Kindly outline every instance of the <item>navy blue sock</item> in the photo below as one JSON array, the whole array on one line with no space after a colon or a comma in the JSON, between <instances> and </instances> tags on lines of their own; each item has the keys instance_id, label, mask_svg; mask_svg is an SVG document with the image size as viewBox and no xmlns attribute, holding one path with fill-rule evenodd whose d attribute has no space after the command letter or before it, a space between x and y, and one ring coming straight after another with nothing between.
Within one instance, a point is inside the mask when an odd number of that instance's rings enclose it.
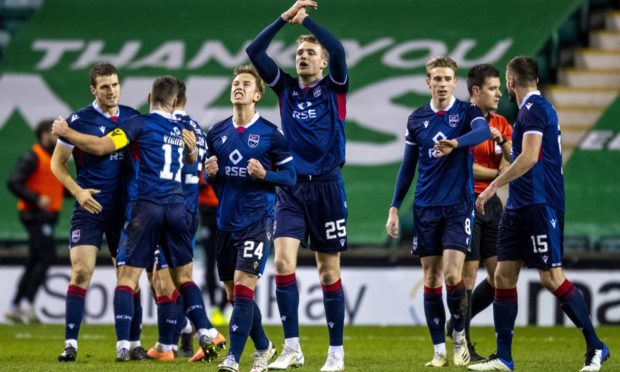
<instances>
[{"instance_id":1,"label":"navy blue sock","mask_svg":"<svg viewBox=\"0 0 620 372\"><path fill-rule=\"evenodd\" d=\"M115 290L113 303L114 307L115 321L115 326L117 338L117 341L129 340L130 327L134 312L133 289L127 286L117 286Z\"/></svg>"},{"instance_id":2,"label":"navy blue sock","mask_svg":"<svg viewBox=\"0 0 620 372\"><path fill-rule=\"evenodd\" d=\"M268 349L269 345L269 340L264 331L262 323L262 315L257 303L253 300L253 317L252 326L250 330L250 337L253 341L256 350L261 351Z\"/></svg>"},{"instance_id":3,"label":"navy blue sock","mask_svg":"<svg viewBox=\"0 0 620 372\"><path fill-rule=\"evenodd\" d=\"M427 325L434 345L445 343L444 327L445 323L445 311L442 296L442 287L432 288L424 286L424 309Z\"/></svg>"},{"instance_id":4,"label":"navy blue sock","mask_svg":"<svg viewBox=\"0 0 620 372\"><path fill-rule=\"evenodd\" d=\"M451 315L452 324L455 331L460 332L464 330L467 313L466 299L466 290L462 279L459 283L454 286L446 285L447 297L447 305Z\"/></svg>"},{"instance_id":5,"label":"navy blue sock","mask_svg":"<svg viewBox=\"0 0 620 372\"><path fill-rule=\"evenodd\" d=\"M328 285L321 285L323 292L323 300L328 328L329 336L329 346L343 346L344 318L345 307L344 300L344 294L340 278L335 283Z\"/></svg>"},{"instance_id":6,"label":"navy blue sock","mask_svg":"<svg viewBox=\"0 0 620 372\"><path fill-rule=\"evenodd\" d=\"M175 290L171 296L172 297L163 296L157 297L156 302L157 302L158 336L158 342L164 345L173 345L173 335L177 322L178 315L177 298L179 297L179 293Z\"/></svg>"},{"instance_id":7,"label":"navy blue sock","mask_svg":"<svg viewBox=\"0 0 620 372\"><path fill-rule=\"evenodd\" d=\"M597 336L590 318L590 315L586 305L582 294L567 278L553 293L561 303L562 309L578 328L582 331L587 345L592 348L598 349L602 349L602 343Z\"/></svg>"},{"instance_id":8,"label":"navy blue sock","mask_svg":"<svg viewBox=\"0 0 620 372\"><path fill-rule=\"evenodd\" d=\"M518 297L516 288L506 289L499 289L495 288L495 299L493 305L494 321L497 340L497 355L502 359L509 362L512 361L511 347L515 323L518 311Z\"/></svg>"},{"instance_id":9,"label":"navy blue sock","mask_svg":"<svg viewBox=\"0 0 620 372\"><path fill-rule=\"evenodd\" d=\"M65 339L73 339L77 340L81 323L84 315L85 302L86 290L76 285L70 284L67 289L66 306Z\"/></svg>"},{"instance_id":10,"label":"navy blue sock","mask_svg":"<svg viewBox=\"0 0 620 372\"><path fill-rule=\"evenodd\" d=\"M129 341L140 341L141 336L143 312L141 304L141 298L139 289L136 293L135 291L133 298L134 302L134 314L130 326Z\"/></svg>"},{"instance_id":11,"label":"navy blue sock","mask_svg":"<svg viewBox=\"0 0 620 372\"><path fill-rule=\"evenodd\" d=\"M239 362L253 323L254 314L254 291L251 289L242 285L234 285L234 299L232 316L229 323L230 348L229 355L233 355L236 361Z\"/></svg>"},{"instance_id":12,"label":"navy blue sock","mask_svg":"<svg viewBox=\"0 0 620 372\"><path fill-rule=\"evenodd\" d=\"M299 308L299 293L297 285L295 273L287 275L276 275L276 299L283 327L285 340L287 338L299 337L298 306Z\"/></svg>"},{"instance_id":13,"label":"navy blue sock","mask_svg":"<svg viewBox=\"0 0 620 372\"><path fill-rule=\"evenodd\" d=\"M202 329L207 329L214 328L207 317L203 298L200 290L193 281L182 283L180 288L186 315L194 325L197 330Z\"/></svg>"},{"instance_id":14,"label":"navy blue sock","mask_svg":"<svg viewBox=\"0 0 620 372\"><path fill-rule=\"evenodd\" d=\"M178 344L182 331L185 327L187 323L187 317L186 319L185 314L182 297L178 296L175 304L177 317L177 321L174 329L173 336L173 345Z\"/></svg>"}]
</instances>

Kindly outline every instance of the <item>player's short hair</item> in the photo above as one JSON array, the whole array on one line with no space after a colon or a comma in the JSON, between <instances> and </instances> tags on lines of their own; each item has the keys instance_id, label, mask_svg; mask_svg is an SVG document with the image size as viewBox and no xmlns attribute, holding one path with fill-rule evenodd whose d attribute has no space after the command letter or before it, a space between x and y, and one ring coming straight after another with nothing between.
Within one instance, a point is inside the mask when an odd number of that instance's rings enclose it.
<instances>
[{"instance_id":1,"label":"player's short hair","mask_svg":"<svg viewBox=\"0 0 620 372\"><path fill-rule=\"evenodd\" d=\"M327 50L325 48L314 35L310 34L305 34L307 35L301 35L297 38L296 43L298 47L302 42L307 42L319 45L321 49L323 56L324 57L328 59L329 58L329 54Z\"/></svg>"},{"instance_id":2,"label":"player's short hair","mask_svg":"<svg viewBox=\"0 0 620 372\"><path fill-rule=\"evenodd\" d=\"M178 85L178 80L174 77L169 75L165 75L156 79L153 83L151 91L151 101L153 104L168 105L172 105L177 97L179 88Z\"/></svg>"},{"instance_id":3,"label":"player's short hair","mask_svg":"<svg viewBox=\"0 0 620 372\"><path fill-rule=\"evenodd\" d=\"M474 66L469 70L467 80L467 87L470 97L473 93L473 87L475 86L482 87L484 84L487 78L499 78L499 72L496 67L490 64L481 64Z\"/></svg>"},{"instance_id":4,"label":"player's short hair","mask_svg":"<svg viewBox=\"0 0 620 372\"><path fill-rule=\"evenodd\" d=\"M40 141L44 133L49 132L47 133L51 133L52 127L52 126L54 119L44 119L39 122L35 130L36 138L37 136L37 141L41 142Z\"/></svg>"},{"instance_id":5,"label":"player's short hair","mask_svg":"<svg viewBox=\"0 0 620 372\"><path fill-rule=\"evenodd\" d=\"M538 64L536 60L530 57L524 56L517 56L510 61L507 66L507 71L512 75L516 76L516 84L522 87L526 87L537 84L538 76Z\"/></svg>"},{"instance_id":6,"label":"player's short hair","mask_svg":"<svg viewBox=\"0 0 620 372\"><path fill-rule=\"evenodd\" d=\"M115 74L119 75L115 66L109 63L97 63L91 67L89 77L90 75L90 84L92 87L96 87L96 78L102 76L110 76Z\"/></svg>"},{"instance_id":7,"label":"player's short hair","mask_svg":"<svg viewBox=\"0 0 620 372\"><path fill-rule=\"evenodd\" d=\"M186 91L186 86L185 82L179 79L177 79L178 92L177 95L177 105L183 105L185 104L187 100Z\"/></svg>"},{"instance_id":8,"label":"player's short hair","mask_svg":"<svg viewBox=\"0 0 620 372\"><path fill-rule=\"evenodd\" d=\"M453 70L456 76L457 69L458 67L456 62L452 59L444 56L436 57L429 60L426 64L426 69L427 77L430 77L430 72L433 68L442 67L449 68Z\"/></svg>"},{"instance_id":9,"label":"player's short hair","mask_svg":"<svg viewBox=\"0 0 620 372\"><path fill-rule=\"evenodd\" d=\"M253 65L246 64L235 68L233 72L233 80L237 76L244 73L252 75L256 80L256 86L259 92L263 95L265 91L265 84L260 75L256 69Z\"/></svg>"}]
</instances>

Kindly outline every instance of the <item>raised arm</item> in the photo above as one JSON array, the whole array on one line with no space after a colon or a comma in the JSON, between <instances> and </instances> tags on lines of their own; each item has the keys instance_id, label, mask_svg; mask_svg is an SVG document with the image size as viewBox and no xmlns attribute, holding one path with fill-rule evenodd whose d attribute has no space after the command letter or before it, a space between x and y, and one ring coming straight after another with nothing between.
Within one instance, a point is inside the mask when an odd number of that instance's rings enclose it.
<instances>
[{"instance_id":1,"label":"raised arm","mask_svg":"<svg viewBox=\"0 0 620 372\"><path fill-rule=\"evenodd\" d=\"M324 28L317 24L311 17L308 16L303 20L302 25L308 29L318 39L321 44L329 52L329 73L333 81L339 84L344 84L347 80L347 67L344 47L337 38Z\"/></svg>"},{"instance_id":2,"label":"raised arm","mask_svg":"<svg viewBox=\"0 0 620 372\"><path fill-rule=\"evenodd\" d=\"M53 122L52 132L58 136L65 138L83 151L96 155L106 155L111 153L120 148L124 147L127 143L123 130L117 129L103 137L88 135L81 133L70 128L67 122L62 118L60 117Z\"/></svg>"}]
</instances>

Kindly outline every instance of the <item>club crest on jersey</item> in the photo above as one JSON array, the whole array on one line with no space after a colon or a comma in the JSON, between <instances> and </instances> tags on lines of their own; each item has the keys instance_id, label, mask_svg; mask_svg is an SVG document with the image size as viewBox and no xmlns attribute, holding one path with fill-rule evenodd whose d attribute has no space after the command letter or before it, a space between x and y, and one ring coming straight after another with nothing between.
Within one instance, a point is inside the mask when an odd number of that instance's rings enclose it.
<instances>
[{"instance_id":1,"label":"club crest on jersey","mask_svg":"<svg viewBox=\"0 0 620 372\"><path fill-rule=\"evenodd\" d=\"M251 148L255 148L258 146L260 138L260 135L256 134L249 134L248 141L248 146Z\"/></svg>"},{"instance_id":2,"label":"club crest on jersey","mask_svg":"<svg viewBox=\"0 0 620 372\"><path fill-rule=\"evenodd\" d=\"M322 88L318 87L313 90L313 95L314 97L318 97L321 96L322 92L321 93L321 89Z\"/></svg>"},{"instance_id":3,"label":"club crest on jersey","mask_svg":"<svg viewBox=\"0 0 620 372\"><path fill-rule=\"evenodd\" d=\"M77 243L80 239L80 234L81 236L80 229L76 229L78 230L73 230L71 234L71 239L73 243Z\"/></svg>"},{"instance_id":4,"label":"club crest on jersey","mask_svg":"<svg viewBox=\"0 0 620 372\"><path fill-rule=\"evenodd\" d=\"M451 128L452 127L456 127L458 123L459 119L459 115L457 114L453 114L455 115L449 115L449 119L448 122Z\"/></svg>"}]
</instances>

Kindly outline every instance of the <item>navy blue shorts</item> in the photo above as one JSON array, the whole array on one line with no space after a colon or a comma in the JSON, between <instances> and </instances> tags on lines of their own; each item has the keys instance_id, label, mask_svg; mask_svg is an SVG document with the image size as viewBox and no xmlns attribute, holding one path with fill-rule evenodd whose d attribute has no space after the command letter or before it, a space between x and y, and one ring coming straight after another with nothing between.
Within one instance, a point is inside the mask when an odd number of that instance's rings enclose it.
<instances>
[{"instance_id":1,"label":"navy blue shorts","mask_svg":"<svg viewBox=\"0 0 620 372\"><path fill-rule=\"evenodd\" d=\"M417 206L414 205L414 235L412 251L414 255L421 257L442 255L444 249L453 249L461 251L466 254L470 249L474 215L473 204L472 200L467 200L448 206L427 207Z\"/></svg>"},{"instance_id":2,"label":"navy blue shorts","mask_svg":"<svg viewBox=\"0 0 620 372\"><path fill-rule=\"evenodd\" d=\"M557 212L554 208L538 204L516 209L506 209L500 222L497 249L497 261L511 261L522 260L527 267L545 270L562 266L563 250L564 215Z\"/></svg>"},{"instance_id":3,"label":"navy blue shorts","mask_svg":"<svg viewBox=\"0 0 620 372\"><path fill-rule=\"evenodd\" d=\"M168 268L168 264L163 251L158 245L154 253L154 262L152 266L146 268L149 273L155 268L155 270L166 269ZM188 212L192 221L190 226L190 232L192 235L192 251L194 250L195 246L196 237L196 233L198 226L199 221L198 214L194 213Z\"/></svg>"},{"instance_id":4,"label":"navy blue shorts","mask_svg":"<svg viewBox=\"0 0 620 372\"><path fill-rule=\"evenodd\" d=\"M326 253L340 252L347 250L347 233L346 228L347 214L346 196L342 180L339 173L324 177L317 177L310 179L306 176L298 176L297 184L292 188L282 187L278 194L278 201L276 211L276 221L274 227L274 238L287 237L298 239L303 247L308 247L308 242L311 250Z\"/></svg>"},{"instance_id":5,"label":"navy blue shorts","mask_svg":"<svg viewBox=\"0 0 620 372\"><path fill-rule=\"evenodd\" d=\"M160 246L168 266L173 268L185 265L193 261L191 228L193 223L191 214L187 213L184 204L160 205L146 201L135 201L129 205L127 212L128 220L122 232L121 241L117 258L117 264L135 267L148 268L152 267L154 260L154 252L158 245Z\"/></svg>"},{"instance_id":6,"label":"navy blue shorts","mask_svg":"<svg viewBox=\"0 0 620 372\"><path fill-rule=\"evenodd\" d=\"M88 245L95 246L100 249L104 233L106 237L111 256L116 258L120 234L123 227L124 215L124 211L119 208L104 208L100 214L91 214L76 203L71 219L71 226L69 242L69 247L72 248L78 246Z\"/></svg>"},{"instance_id":7,"label":"navy blue shorts","mask_svg":"<svg viewBox=\"0 0 620 372\"><path fill-rule=\"evenodd\" d=\"M257 222L245 229L236 231L223 231L219 229L216 230L216 258L219 277L221 281L232 281L234 278L234 272L237 270L261 277L270 253L272 242L273 221L271 218L267 218L262 221Z\"/></svg>"},{"instance_id":8,"label":"navy blue shorts","mask_svg":"<svg viewBox=\"0 0 620 372\"><path fill-rule=\"evenodd\" d=\"M499 223L503 213L503 206L499 197L496 195L489 199L485 205L485 215L475 210L474 226L473 231L471 247L471 251L466 256L466 261L483 261L490 257L498 256L496 249Z\"/></svg>"}]
</instances>

